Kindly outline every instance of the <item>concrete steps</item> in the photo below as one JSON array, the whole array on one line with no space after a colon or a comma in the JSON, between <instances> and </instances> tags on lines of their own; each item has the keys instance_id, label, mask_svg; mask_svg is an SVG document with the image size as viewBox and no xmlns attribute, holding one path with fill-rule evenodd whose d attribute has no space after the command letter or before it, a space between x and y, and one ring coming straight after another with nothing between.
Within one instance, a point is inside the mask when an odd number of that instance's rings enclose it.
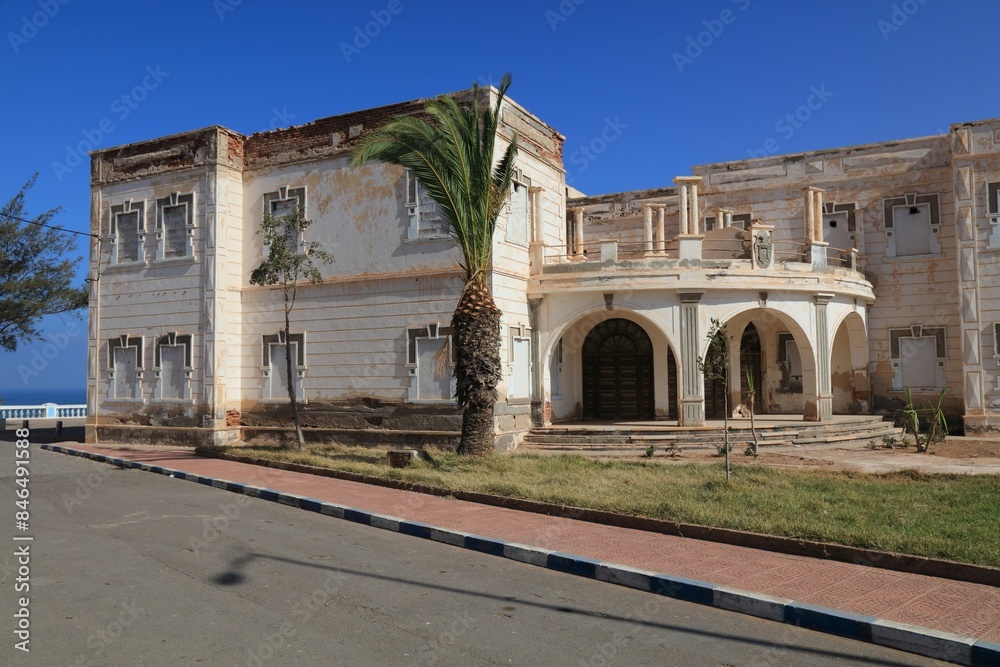
<instances>
[{"instance_id":1,"label":"concrete steps","mask_svg":"<svg viewBox=\"0 0 1000 667\"><path fill-rule=\"evenodd\" d=\"M626 425L604 426L574 425L559 425L534 429L522 440L521 448L527 450L585 452L646 450L650 446L664 447L672 445L685 448L711 448L722 445L724 441L723 428L715 426L692 428L637 424L633 428ZM789 422L778 424L766 423L757 425L758 442L762 446L866 442L870 440L879 440L884 436L899 431L881 417L859 416L839 419L829 423ZM730 426L729 442L735 449L754 440L748 420L740 420Z\"/></svg>"}]
</instances>

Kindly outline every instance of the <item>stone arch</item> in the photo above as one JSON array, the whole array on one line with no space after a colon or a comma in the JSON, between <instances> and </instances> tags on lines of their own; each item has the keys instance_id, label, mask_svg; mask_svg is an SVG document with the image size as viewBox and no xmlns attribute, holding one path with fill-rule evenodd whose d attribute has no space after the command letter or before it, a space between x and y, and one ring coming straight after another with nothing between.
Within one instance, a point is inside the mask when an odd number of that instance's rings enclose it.
<instances>
[{"instance_id":1,"label":"stone arch","mask_svg":"<svg viewBox=\"0 0 1000 667\"><path fill-rule=\"evenodd\" d=\"M776 413L801 413L807 420L818 419L818 387L815 348L807 325L803 326L793 315L777 308L768 306L762 307L758 304L745 304L731 309L719 318L726 323L728 332L733 338L730 349L730 378L741 377L740 383L732 382L729 388L730 404L734 413L746 411L742 405L743 383L740 366L740 342L744 331L751 322L761 338L762 344L761 364L762 368L761 386L756 388L760 395L762 411ZM779 334L790 334L801 365L801 382L793 386L784 386L778 381L784 379L782 364L788 362L779 362ZM707 351L707 341L703 347Z\"/></svg>"},{"instance_id":2,"label":"stone arch","mask_svg":"<svg viewBox=\"0 0 1000 667\"><path fill-rule=\"evenodd\" d=\"M654 368L654 353L652 341L642 327L634 322L623 318L608 319L593 327L587 335L582 348L582 372L583 418L601 420L649 420L655 417L653 372Z\"/></svg>"},{"instance_id":3,"label":"stone arch","mask_svg":"<svg viewBox=\"0 0 1000 667\"><path fill-rule=\"evenodd\" d=\"M831 349L831 382L833 401L833 410L835 414L869 414L871 409L868 368L869 362L869 353L867 329L865 319L857 312L852 310L845 313L833 330Z\"/></svg>"},{"instance_id":4,"label":"stone arch","mask_svg":"<svg viewBox=\"0 0 1000 667\"><path fill-rule=\"evenodd\" d=\"M658 419L675 418L680 399L680 390L670 391L680 380L681 372L677 347L665 327L647 314L623 308L608 309L595 307L579 310L551 329L544 343L542 360L544 390L551 399L551 417L554 421L579 419L583 418L582 349L587 336L593 328L610 319L622 319L630 321L641 327L650 338L653 348L654 417ZM558 352L561 352L561 377L555 379L553 375L559 364ZM560 396L553 395L552 389L557 386L563 391ZM676 369L675 380L670 374L671 366ZM676 359L673 365L668 363L671 355Z\"/></svg>"}]
</instances>

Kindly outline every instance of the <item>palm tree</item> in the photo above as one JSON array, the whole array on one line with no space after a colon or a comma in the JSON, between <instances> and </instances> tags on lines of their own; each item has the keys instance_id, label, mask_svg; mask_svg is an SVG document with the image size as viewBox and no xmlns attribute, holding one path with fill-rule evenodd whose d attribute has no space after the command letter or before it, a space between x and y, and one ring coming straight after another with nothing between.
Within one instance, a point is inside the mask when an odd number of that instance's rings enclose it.
<instances>
[{"instance_id":1,"label":"palm tree","mask_svg":"<svg viewBox=\"0 0 1000 667\"><path fill-rule=\"evenodd\" d=\"M511 186L517 147L516 135L495 164L494 155L501 104L511 83L511 75L507 74L502 78L495 106L483 105L478 84L473 84L471 105L461 106L451 97L440 97L426 103L426 117L393 117L376 130L362 136L352 155L352 165L358 166L372 159L408 168L440 209L463 253L466 282L452 320L456 357L455 374L457 383L456 396L463 411L462 437L458 451L463 454L488 455L494 451L493 407L497 397L495 388L501 378L500 341L500 311L493 299L488 283L496 221Z\"/></svg>"}]
</instances>

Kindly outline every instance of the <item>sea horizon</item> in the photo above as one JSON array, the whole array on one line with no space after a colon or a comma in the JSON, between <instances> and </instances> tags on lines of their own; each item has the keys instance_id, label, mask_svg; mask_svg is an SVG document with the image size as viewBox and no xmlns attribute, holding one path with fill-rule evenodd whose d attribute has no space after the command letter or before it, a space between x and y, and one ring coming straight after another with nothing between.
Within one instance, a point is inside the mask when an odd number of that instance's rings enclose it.
<instances>
[{"instance_id":1,"label":"sea horizon","mask_svg":"<svg viewBox=\"0 0 1000 667\"><path fill-rule=\"evenodd\" d=\"M63 405L86 404L86 387L71 387L69 388L0 388L0 399L5 406L20 405L40 405L46 403L52 403Z\"/></svg>"}]
</instances>

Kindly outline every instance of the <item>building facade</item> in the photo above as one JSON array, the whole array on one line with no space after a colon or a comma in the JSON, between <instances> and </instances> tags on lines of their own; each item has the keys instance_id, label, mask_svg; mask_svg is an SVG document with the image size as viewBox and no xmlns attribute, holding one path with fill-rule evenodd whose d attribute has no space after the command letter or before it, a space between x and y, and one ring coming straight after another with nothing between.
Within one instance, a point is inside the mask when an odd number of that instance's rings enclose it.
<instances>
[{"instance_id":1,"label":"building facade","mask_svg":"<svg viewBox=\"0 0 1000 667\"><path fill-rule=\"evenodd\" d=\"M899 409L908 387L918 402L936 400L941 390L951 422L973 432L1000 428L1000 120L954 125L948 135L701 166L660 189L587 197L566 187L561 134L509 99L502 110L501 144L518 135L517 177L497 226L490 284L504 317L501 338L504 375L495 412L499 449L513 448L531 427L567 420L670 421L693 427L722 416L726 400L734 413L744 412L750 382L756 387L756 413L800 414L805 421ZM88 439L139 442L218 442L287 438L289 419L287 382L296 383L310 437L329 440L450 446L456 443L461 420L452 396L450 318L463 284L459 252L424 188L403 169L378 163L352 169L348 154L359 136L393 114L421 114L425 101L417 100L246 137L218 126L92 153L92 244L88 382ZM265 251L258 230L265 212L280 215L301 205L313 224L305 234L334 255L321 284L302 286L286 340L280 289L248 284ZM731 342L730 386L707 382L697 368L713 318L727 324ZM283 363L286 346L293 346L295 364L290 378Z\"/></svg>"}]
</instances>

